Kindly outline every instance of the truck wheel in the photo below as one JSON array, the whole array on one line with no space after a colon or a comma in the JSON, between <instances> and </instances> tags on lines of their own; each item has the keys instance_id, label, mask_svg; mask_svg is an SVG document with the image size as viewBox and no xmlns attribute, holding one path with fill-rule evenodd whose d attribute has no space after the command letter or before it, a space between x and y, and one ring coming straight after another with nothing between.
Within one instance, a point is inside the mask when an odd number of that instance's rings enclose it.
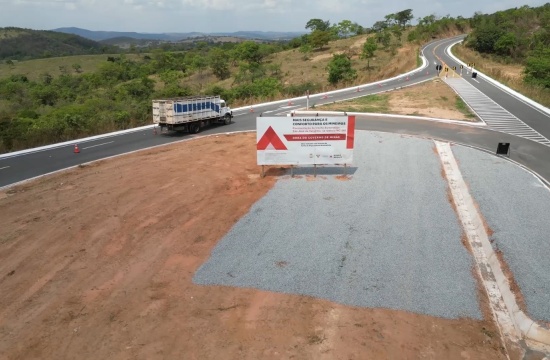
<instances>
[{"instance_id":1,"label":"truck wheel","mask_svg":"<svg viewBox=\"0 0 550 360\"><path fill-rule=\"evenodd\" d=\"M193 134L196 134L200 132L200 123L198 122L190 124L189 125L189 132Z\"/></svg>"},{"instance_id":2,"label":"truck wheel","mask_svg":"<svg viewBox=\"0 0 550 360\"><path fill-rule=\"evenodd\" d=\"M224 118L224 123L225 125L229 125L231 122L231 116L230 114L226 114Z\"/></svg>"}]
</instances>

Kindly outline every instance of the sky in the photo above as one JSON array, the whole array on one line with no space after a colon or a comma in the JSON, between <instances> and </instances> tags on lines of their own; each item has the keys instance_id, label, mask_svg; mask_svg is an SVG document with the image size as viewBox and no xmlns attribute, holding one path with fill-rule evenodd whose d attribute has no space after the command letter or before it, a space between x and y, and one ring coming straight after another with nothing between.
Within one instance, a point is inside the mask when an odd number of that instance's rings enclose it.
<instances>
[{"instance_id":1,"label":"sky","mask_svg":"<svg viewBox=\"0 0 550 360\"><path fill-rule=\"evenodd\" d=\"M432 14L470 17L477 11L488 13L524 5L539 6L550 0L481 0L425 0L405 1L373 0L0 0L0 27L10 26L46 30L62 27L77 27L91 30L147 32L153 33L190 32L278 31L305 31L305 25L309 19L318 18L335 23L345 20L356 22L365 27L370 27L376 21L381 20L388 14L411 8L415 19Z\"/></svg>"}]
</instances>

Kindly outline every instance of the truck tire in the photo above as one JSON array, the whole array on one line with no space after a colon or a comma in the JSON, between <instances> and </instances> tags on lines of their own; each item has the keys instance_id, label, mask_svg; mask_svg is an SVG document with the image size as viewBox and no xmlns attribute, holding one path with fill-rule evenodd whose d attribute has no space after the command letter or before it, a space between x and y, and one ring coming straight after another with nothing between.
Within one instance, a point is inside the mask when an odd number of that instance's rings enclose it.
<instances>
[{"instance_id":1,"label":"truck tire","mask_svg":"<svg viewBox=\"0 0 550 360\"><path fill-rule=\"evenodd\" d=\"M189 133L196 134L200 132L200 122L194 122L196 123L189 124Z\"/></svg>"},{"instance_id":2,"label":"truck tire","mask_svg":"<svg viewBox=\"0 0 550 360\"><path fill-rule=\"evenodd\" d=\"M230 114L226 114L224 118L224 125L229 125L231 122L231 116Z\"/></svg>"}]
</instances>

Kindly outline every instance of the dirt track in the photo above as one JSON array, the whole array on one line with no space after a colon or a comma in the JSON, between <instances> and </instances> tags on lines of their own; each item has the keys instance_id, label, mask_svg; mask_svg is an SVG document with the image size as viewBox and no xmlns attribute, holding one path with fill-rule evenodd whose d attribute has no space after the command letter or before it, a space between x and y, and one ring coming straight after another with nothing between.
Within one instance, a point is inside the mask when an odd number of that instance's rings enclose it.
<instances>
[{"instance_id":1,"label":"dirt track","mask_svg":"<svg viewBox=\"0 0 550 360\"><path fill-rule=\"evenodd\" d=\"M117 158L56 175L0 193L0 359L161 359L274 358L317 359L414 358L437 359L504 359L495 327L491 321L449 320L390 310L353 308L307 297L222 287L195 286L191 280L196 269L206 260L216 243L254 203L268 191L276 180L277 169L271 169L267 178L259 179L255 156L255 134L210 137Z\"/></svg>"}]
</instances>

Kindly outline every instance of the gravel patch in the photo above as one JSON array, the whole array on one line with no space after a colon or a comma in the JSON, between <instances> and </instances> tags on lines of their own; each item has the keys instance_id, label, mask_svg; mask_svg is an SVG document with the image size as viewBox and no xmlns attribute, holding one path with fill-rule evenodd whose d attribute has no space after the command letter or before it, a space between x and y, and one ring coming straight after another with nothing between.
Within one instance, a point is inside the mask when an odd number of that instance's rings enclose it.
<instances>
[{"instance_id":1,"label":"gravel patch","mask_svg":"<svg viewBox=\"0 0 550 360\"><path fill-rule=\"evenodd\" d=\"M461 230L458 220L447 199L446 184L441 175L441 167L432 142L398 135L357 131L355 158L352 181L338 180L335 175L307 176L280 179L269 193L254 205L251 209L218 244L207 261L195 272L194 283L205 285L221 285L252 288L292 294L308 295L354 306L389 308L448 318L467 317L481 319L476 284L471 272L473 260L461 243Z\"/></svg>"},{"instance_id":2,"label":"gravel patch","mask_svg":"<svg viewBox=\"0 0 550 360\"><path fill-rule=\"evenodd\" d=\"M550 191L537 179L531 174L519 167L501 158L464 147L454 146L453 152L458 161L464 178L488 225L494 232L491 238L495 250L500 250L513 274L525 300L528 314L535 319L550 322Z\"/></svg>"}]
</instances>

